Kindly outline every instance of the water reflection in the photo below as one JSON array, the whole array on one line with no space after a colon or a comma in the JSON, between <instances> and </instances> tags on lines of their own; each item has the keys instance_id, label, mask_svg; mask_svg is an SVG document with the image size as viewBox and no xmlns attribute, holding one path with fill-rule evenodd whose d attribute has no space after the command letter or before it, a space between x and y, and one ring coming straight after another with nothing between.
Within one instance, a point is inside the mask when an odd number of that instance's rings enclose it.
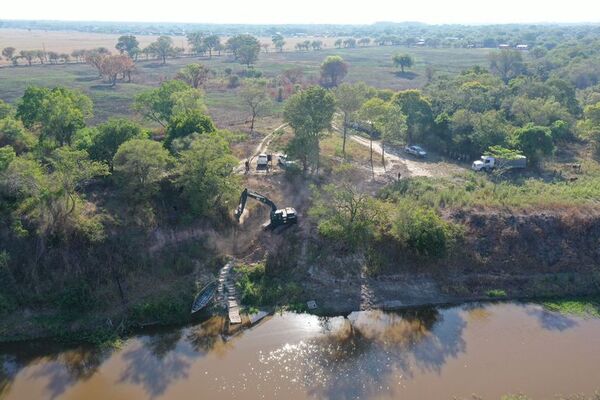
<instances>
[{"instance_id":1,"label":"water reflection","mask_svg":"<svg viewBox=\"0 0 600 400\"><path fill-rule=\"evenodd\" d=\"M597 332L598 324L553 313L535 305L495 305L474 304L444 309L420 309L398 313L378 311L356 312L344 317L329 318L292 314L277 315L253 328L232 338L222 336L224 320L218 316L188 328L167 330L131 338L119 350L88 347L64 349L38 344L0 349L0 398L15 399L27 398L29 393L43 393L43 398L54 399L73 396L71 389L77 384L77 395L99 396L98 387L112 383L117 393L131 393L130 399L163 398L181 398L181 393L199 393L210 398L295 398L362 399L396 394L420 379L447 376L456 359L469 358L477 358L477 350L473 350L473 332L495 332L496 337L489 336L477 343L487 349L490 342L499 343L503 334L512 335L528 323L527 338L534 337L538 344L542 330L565 332L578 325L587 326L589 332ZM587 350L591 353L586 359L592 364L600 358L600 351ZM600 343L581 340L568 343L587 343L593 348ZM467 339L470 335L471 354L467 356ZM493 355L501 358L502 350L492 350ZM25 392L29 385L37 387L35 392ZM549 335L543 340L554 340L559 335ZM534 365L539 356L525 361ZM499 370L500 374L510 375L510 370ZM515 343L508 340L505 345L514 347ZM549 341L547 348L555 349ZM518 346L524 338L519 336Z\"/></svg>"}]
</instances>

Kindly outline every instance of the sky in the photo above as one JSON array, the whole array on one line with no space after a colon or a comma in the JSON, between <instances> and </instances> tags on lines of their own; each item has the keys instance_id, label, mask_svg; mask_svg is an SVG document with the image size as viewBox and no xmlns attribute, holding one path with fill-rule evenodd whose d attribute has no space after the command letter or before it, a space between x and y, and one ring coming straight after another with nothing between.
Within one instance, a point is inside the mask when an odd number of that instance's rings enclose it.
<instances>
[{"instance_id":1,"label":"sky","mask_svg":"<svg viewBox=\"0 0 600 400\"><path fill-rule=\"evenodd\" d=\"M218 0L103 0L97 3L86 0L5 0L0 11L0 19L32 19L82 21L118 21L220 23L273 24L312 23L368 24L379 21L390 21L394 22L413 21L435 24L472 24L554 22L565 23L600 22L600 0L572 0L568 1L548 0L411 0Z\"/></svg>"}]
</instances>

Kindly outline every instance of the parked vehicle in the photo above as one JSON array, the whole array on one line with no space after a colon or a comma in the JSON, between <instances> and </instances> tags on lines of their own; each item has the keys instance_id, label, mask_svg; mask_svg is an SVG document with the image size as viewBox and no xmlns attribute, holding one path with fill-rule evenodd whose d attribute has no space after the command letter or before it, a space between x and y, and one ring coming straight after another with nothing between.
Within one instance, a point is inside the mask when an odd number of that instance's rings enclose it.
<instances>
[{"instance_id":1,"label":"parked vehicle","mask_svg":"<svg viewBox=\"0 0 600 400\"><path fill-rule=\"evenodd\" d=\"M289 160L287 155L283 154L278 157L278 164L281 168L286 169L296 166L297 162L293 160Z\"/></svg>"},{"instance_id":2,"label":"parked vehicle","mask_svg":"<svg viewBox=\"0 0 600 400\"><path fill-rule=\"evenodd\" d=\"M267 154L262 154L262 153L258 155L257 160L257 164L256 169L258 170L262 170L267 171L269 166L269 158Z\"/></svg>"},{"instance_id":3,"label":"parked vehicle","mask_svg":"<svg viewBox=\"0 0 600 400\"><path fill-rule=\"evenodd\" d=\"M509 169L519 169L526 168L527 164L527 157L520 155L516 157L511 159L496 158L491 156L481 156L481 160L474 161L471 168L475 171L490 171L496 168Z\"/></svg>"},{"instance_id":4,"label":"parked vehicle","mask_svg":"<svg viewBox=\"0 0 600 400\"><path fill-rule=\"evenodd\" d=\"M427 152L420 147L420 146L415 145L405 146L404 151L407 153L421 158L425 158L427 156Z\"/></svg>"}]
</instances>

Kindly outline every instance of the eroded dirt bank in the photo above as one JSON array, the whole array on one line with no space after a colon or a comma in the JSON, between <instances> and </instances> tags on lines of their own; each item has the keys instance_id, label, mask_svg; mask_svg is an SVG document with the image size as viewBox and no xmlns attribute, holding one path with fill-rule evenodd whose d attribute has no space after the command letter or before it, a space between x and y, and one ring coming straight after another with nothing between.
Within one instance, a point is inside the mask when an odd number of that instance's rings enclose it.
<instances>
[{"instance_id":1,"label":"eroded dirt bank","mask_svg":"<svg viewBox=\"0 0 600 400\"><path fill-rule=\"evenodd\" d=\"M314 297L325 311L342 312L359 309L382 308L398 308L434 304L455 303L474 300L496 298L511 299L556 296L576 296L600 293L600 210L588 208L568 208L570 209L524 211L504 210L466 210L447 212L446 218L464 226L464 238L446 258L439 260L426 260L408 255L394 257L393 261L375 273L367 269L368 260L361 254L350 255L321 246L316 251L313 262L308 262L305 278L308 296Z\"/></svg>"}]
</instances>

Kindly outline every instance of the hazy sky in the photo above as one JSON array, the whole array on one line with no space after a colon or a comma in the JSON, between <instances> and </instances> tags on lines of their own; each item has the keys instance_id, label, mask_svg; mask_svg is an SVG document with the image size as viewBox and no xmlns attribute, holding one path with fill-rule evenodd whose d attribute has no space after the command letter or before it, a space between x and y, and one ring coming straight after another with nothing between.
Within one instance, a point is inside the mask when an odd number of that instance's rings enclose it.
<instances>
[{"instance_id":1,"label":"hazy sky","mask_svg":"<svg viewBox=\"0 0 600 400\"><path fill-rule=\"evenodd\" d=\"M417 21L431 23L510 23L533 22L600 22L600 0L572 0L568 1L548 0L411 0L216 0L103 0L98 2L86 0L4 0L0 13L0 19L44 19L67 20L132 21L200 22L223 23L349 23L366 24L378 21Z\"/></svg>"}]
</instances>

